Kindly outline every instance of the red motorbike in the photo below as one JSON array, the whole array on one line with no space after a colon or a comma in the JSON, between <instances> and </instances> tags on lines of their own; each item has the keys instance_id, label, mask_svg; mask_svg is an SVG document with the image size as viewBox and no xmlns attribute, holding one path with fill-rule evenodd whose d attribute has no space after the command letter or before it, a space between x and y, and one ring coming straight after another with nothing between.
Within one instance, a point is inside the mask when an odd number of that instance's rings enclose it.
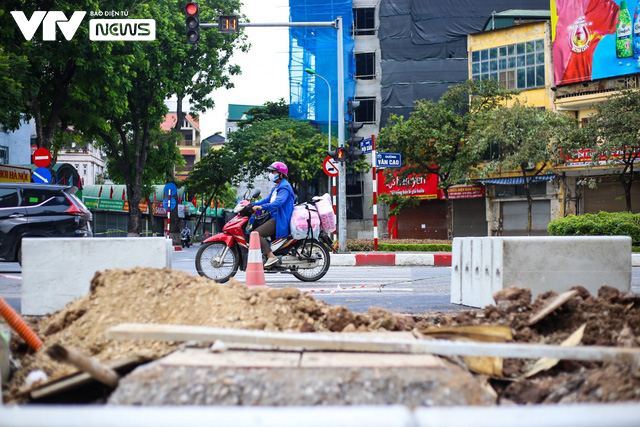
<instances>
[{"instance_id":1,"label":"red motorbike","mask_svg":"<svg viewBox=\"0 0 640 427\"><path fill-rule=\"evenodd\" d=\"M268 219L269 214L264 214L257 218L252 225L247 226L254 212L252 204L246 200L242 200L234 209L236 216L224 225L222 232L207 238L202 244L196 255L195 263L199 275L212 279L220 283L226 282L237 273L238 269L245 271L248 257L249 239L251 231ZM322 278L328 271L330 264L330 252L333 246L331 238L322 230L316 240L313 236L300 240L293 239L291 235L271 241L271 250L280 260L269 267L265 267L265 273L288 273L303 281L316 281ZM251 196L255 198L259 195L259 189ZM267 257L263 253L263 262Z\"/></svg>"}]
</instances>

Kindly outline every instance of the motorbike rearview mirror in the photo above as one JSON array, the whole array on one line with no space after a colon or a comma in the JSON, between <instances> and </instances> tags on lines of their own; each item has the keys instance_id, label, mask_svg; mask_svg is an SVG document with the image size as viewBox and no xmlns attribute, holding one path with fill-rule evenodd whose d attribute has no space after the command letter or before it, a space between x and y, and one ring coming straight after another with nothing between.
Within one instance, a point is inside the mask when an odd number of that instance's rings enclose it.
<instances>
[{"instance_id":1,"label":"motorbike rearview mirror","mask_svg":"<svg viewBox=\"0 0 640 427\"><path fill-rule=\"evenodd\" d=\"M257 188L253 191L253 192L251 196L252 198L256 198L261 194L261 190Z\"/></svg>"}]
</instances>

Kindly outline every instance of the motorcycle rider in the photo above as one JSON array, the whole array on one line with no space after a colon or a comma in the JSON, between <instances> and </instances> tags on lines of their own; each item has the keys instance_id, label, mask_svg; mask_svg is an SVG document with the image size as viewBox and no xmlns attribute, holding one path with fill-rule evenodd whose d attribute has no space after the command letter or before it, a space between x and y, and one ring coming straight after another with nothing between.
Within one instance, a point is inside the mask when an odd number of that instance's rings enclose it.
<instances>
[{"instance_id":1,"label":"motorcycle rider","mask_svg":"<svg viewBox=\"0 0 640 427\"><path fill-rule=\"evenodd\" d=\"M191 241L191 230L187 227L189 226L185 225L183 231L182 229L181 236L183 240L184 240L186 245L190 245Z\"/></svg>"},{"instance_id":2,"label":"motorcycle rider","mask_svg":"<svg viewBox=\"0 0 640 427\"><path fill-rule=\"evenodd\" d=\"M278 262L278 258L272 252L266 238L275 234L276 239L288 236L290 232L289 227L296 196L291 186L287 180L288 174L288 168L283 162L275 161L268 168L270 181L276 184L271 190L270 194L264 199L254 203L253 209L256 213L260 210L270 212L272 217L265 223L255 229L259 234L262 253L267 255L267 259L264 266L269 267Z\"/></svg>"}]
</instances>

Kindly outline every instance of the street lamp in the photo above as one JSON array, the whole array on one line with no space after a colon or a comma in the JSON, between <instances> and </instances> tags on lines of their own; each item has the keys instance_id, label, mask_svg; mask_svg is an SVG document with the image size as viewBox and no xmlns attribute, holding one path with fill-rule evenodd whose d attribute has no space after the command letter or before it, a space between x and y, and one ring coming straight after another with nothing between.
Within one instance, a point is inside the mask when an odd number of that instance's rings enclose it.
<instances>
[{"instance_id":1,"label":"street lamp","mask_svg":"<svg viewBox=\"0 0 640 427\"><path fill-rule=\"evenodd\" d=\"M322 80L327 84L328 90L328 147L328 151L331 151L331 127L332 123L331 108L331 87L328 81L323 77L315 72L316 71L307 67L304 71L309 74L314 75Z\"/></svg>"},{"instance_id":2,"label":"street lamp","mask_svg":"<svg viewBox=\"0 0 640 427\"><path fill-rule=\"evenodd\" d=\"M323 80L327 84L328 90L328 148L327 152L331 151L331 129L332 125L331 106L331 87L328 81L323 77L315 72L316 71L307 67L304 71L309 74L313 75ZM332 184L332 178L328 176L328 192L331 192Z\"/></svg>"}]
</instances>

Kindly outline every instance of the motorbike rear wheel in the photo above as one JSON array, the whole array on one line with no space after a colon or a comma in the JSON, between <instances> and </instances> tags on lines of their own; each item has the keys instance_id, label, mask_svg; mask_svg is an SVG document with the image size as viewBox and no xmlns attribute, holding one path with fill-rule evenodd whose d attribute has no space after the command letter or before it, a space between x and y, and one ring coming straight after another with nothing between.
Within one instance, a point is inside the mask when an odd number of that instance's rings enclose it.
<instances>
[{"instance_id":1,"label":"motorbike rear wheel","mask_svg":"<svg viewBox=\"0 0 640 427\"><path fill-rule=\"evenodd\" d=\"M329 252L325 246L314 239L314 240L307 239L297 242L294 247L295 251L305 257L316 259L318 263L316 267L308 269L300 269L292 272L293 275L300 280L307 282L316 281L322 278L327 272L330 266L330 256Z\"/></svg>"},{"instance_id":2,"label":"motorbike rear wheel","mask_svg":"<svg viewBox=\"0 0 640 427\"><path fill-rule=\"evenodd\" d=\"M203 244L198 251L195 258L196 268L199 275L207 277L220 283L224 283L236 274L239 266L239 255L236 246L230 247L225 255L224 259L220 258L224 250L227 246L224 242L218 241L214 241Z\"/></svg>"}]
</instances>

